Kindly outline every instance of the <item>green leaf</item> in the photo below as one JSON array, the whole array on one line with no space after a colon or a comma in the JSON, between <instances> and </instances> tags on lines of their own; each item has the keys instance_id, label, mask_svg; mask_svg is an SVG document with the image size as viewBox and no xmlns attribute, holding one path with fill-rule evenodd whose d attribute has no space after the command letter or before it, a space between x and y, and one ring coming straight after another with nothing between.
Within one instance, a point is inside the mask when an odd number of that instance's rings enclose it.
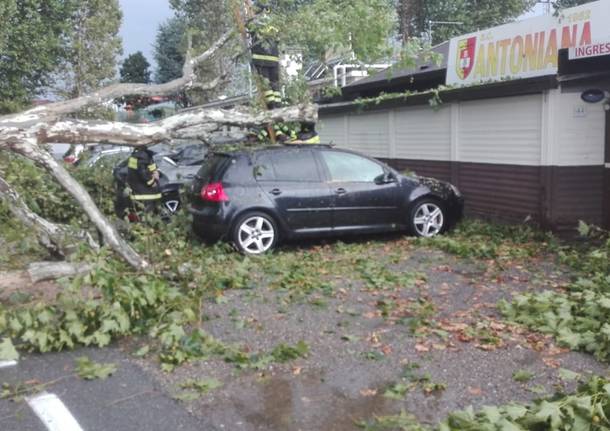
<instances>
[{"instance_id":1,"label":"green leaf","mask_svg":"<svg viewBox=\"0 0 610 431\"><path fill-rule=\"evenodd\" d=\"M116 372L117 366L111 363L96 363L92 361L87 357L80 357L76 359L76 373L82 378L86 380L105 379Z\"/></svg>"},{"instance_id":2,"label":"green leaf","mask_svg":"<svg viewBox=\"0 0 610 431\"><path fill-rule=\"evenodd\" d=\"M542 401L539 406L537 410L533 416L536 419L538 419L550 424L553 430L558 430L560 425L562 421L563 415L561 411L561 406L559 402Z\"/></svg>"},{"instance_id":3,"label":"green leaf","mask_svg":"<svg viewBox=\"0 0 610 431\"><path fill-rule=\"evenodd\" d=\"M137 357L142 357L146 356L149 352L150 350L150 346L148 345L144 345L133 354Z\"/></svg>"},{"instance_id":4,"label":"green leaf","mask_svg":"<svg viewBox=\"0 0 610 431\"><path fill-rule=\"evenodd\" d=\"M19 359L19 354L15 348L10 338L4 338L0 344L0 361L14 361Z\"/></svg>"},{"instance_id":5,"label":"green leaf","mask_svg":"<svg viewBox=\"0 0 610 431\"><path fill-rule=\"evenodd\" d=\"M518 382L523 383L530 381L534 376L534 374L526 370L519 370L512 374L513 381L514 380Z\"/></svg>"},{"instance_id":6,"label":"green leaf","mask_svg":"<svg viewBox=\"0 0 610 431\"><path fill-rule=\"evenodd\" d=\"M565 381L572 381L580 379L581 375L581 374L575 372L567 369L562 368L558 370L559 378Z\"/></svg>"}]
</instances>

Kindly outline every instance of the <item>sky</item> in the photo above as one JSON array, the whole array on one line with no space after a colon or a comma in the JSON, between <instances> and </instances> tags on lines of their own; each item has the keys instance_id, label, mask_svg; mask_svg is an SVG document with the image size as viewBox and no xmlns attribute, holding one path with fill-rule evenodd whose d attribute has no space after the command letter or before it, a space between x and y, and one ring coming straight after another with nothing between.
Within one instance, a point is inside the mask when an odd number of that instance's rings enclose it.
<instances>
[{"instance_id":1,"label":"sky","mask_svg":"<svg viewBox=\"0 0 610 431\"><path fill-rule=\"evenodd\" d=\"M123 22L120 33L123 39L124 58L125 57L137 51L142 51L152 65L154 64L153 55L153 45L157 31L159 25L172 16L172 12L169 6L169 0L119 0L121 6L123 11Z\"/></svg>"},{"instance_id":2,"label":"sky","mask_svg":"<svg viewBox=\"0 0 610 431\"><path fill-rule=\"evenodd\" d=\"M137 51L142 51L154 68L153 51L153 45L159 24L160 24L172 16L172 12L169 6L169 0L119 0L122 8L124 16L121 31L123 39L124 55L125 57ZM539 15L544 13L544 5L537 5L532 12L527 14L522 18L528 18Z\"/></svg>"}]
</instances>

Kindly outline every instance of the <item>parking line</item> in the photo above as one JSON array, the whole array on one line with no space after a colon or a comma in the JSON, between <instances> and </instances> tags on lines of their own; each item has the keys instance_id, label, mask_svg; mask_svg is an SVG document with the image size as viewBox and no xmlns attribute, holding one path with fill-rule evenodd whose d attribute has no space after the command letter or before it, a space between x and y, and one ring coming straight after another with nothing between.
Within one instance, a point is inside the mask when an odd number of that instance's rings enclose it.
<instances>
[{"instance_id":1,"label":"parking line","mask_svg":"<svg viewBox=\"0 0 610 431\"><path fill-rule=\"evenodd\" d=\"M26 398L26 401L38 417L44 424L49 431L83 431L78 423L64 404L56 395L44 392L33 397Z\"/></svg>"},{"instance_id":2,"label":"parking line","mask_svg":"<svg viewBox=\"0 0 610 431\"><path fill-rule=\"evenodd\" d=\"M17 361L0 361L0 369L3 368L12 367L10 366L15 366L17 365Z\"/></svg>"}]
</instances>

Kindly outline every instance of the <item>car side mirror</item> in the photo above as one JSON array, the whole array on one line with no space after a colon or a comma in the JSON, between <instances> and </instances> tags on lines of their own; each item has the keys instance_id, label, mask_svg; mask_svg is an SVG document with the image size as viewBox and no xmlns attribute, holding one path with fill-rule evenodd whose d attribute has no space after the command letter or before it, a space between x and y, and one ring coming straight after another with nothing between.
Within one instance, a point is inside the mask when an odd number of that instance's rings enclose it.
<instances>
[{"instance_id":1,"label":"car side mirror","mask_svg":"<svg viewBox=\"0 0 610 431\"><path fill-rule=\"evenodd\" d=\"M393 183L397 181L397 180L394 174L390 172L386 172L375 179L375 183L379 185L381 185Z\"/></svg>"}]
</instances>

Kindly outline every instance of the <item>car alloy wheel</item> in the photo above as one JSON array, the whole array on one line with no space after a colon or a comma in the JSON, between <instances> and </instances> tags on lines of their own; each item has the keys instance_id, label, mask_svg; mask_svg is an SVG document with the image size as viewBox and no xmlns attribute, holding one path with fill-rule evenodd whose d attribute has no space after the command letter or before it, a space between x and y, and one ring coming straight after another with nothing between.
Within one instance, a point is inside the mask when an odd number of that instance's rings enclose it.
<instances>
[{"instance_id":1,"label":"car alloy wheel","mask_svg":"<svg viewBox=\"0 0 610 431\"><path fill-rule=\"evenodd\" d=\"M432 201L425 201L418 204L413 211L412 224L416 235L420 237L433 237L441 233L445 225L445 215L443 210L439 204Z\"/></svg>"},{"instance_id":2,"label":"car alloy wheel","mask_svg":"<svg viewBox=\"0 0 610 431\"><path fill-rule=\"evenodd\" d=\"M245 253L256 255L262 254L268 251L274 246L276 239L276 229L272 220L261 214L257 214L245 218L238 224L236 232L236 242L239 249Z\"/></svg>"}]
</instances>

